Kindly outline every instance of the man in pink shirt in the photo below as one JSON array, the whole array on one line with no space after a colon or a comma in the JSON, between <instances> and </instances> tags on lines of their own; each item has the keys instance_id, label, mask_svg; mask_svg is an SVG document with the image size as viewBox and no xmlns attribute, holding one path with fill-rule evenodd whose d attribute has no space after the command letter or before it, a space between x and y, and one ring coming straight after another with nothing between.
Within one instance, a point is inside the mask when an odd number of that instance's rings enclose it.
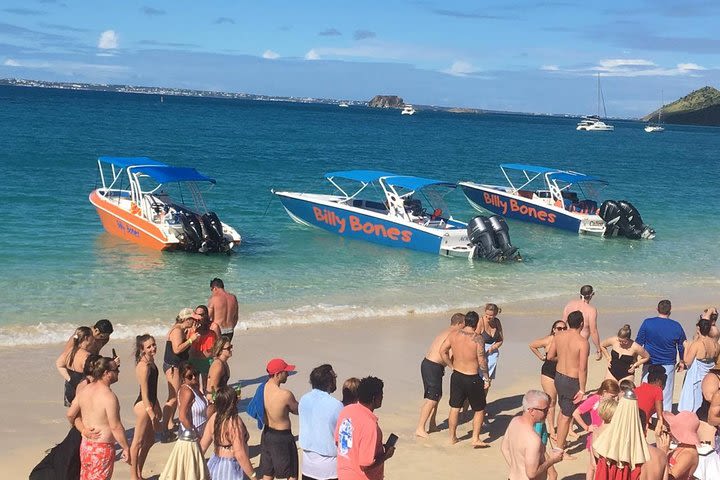
<instances>
[{"instance_id":1,"label":"man in pink shirt","mask_svg":"<svg viewBox=\"0 0 720 480\"><path fill-rule=\"evenodd\" d=\"M345 407L341 410L335 430L335 438L337 445L337 466L338 480L382 480L384 476L384 462L393 456L395 447L382 445L382 432L378 424L378 420L373 411L382 405L384 383L377 377L366 377L361 380L357 391L359 402Z\"/></svg>"}]
</instances>

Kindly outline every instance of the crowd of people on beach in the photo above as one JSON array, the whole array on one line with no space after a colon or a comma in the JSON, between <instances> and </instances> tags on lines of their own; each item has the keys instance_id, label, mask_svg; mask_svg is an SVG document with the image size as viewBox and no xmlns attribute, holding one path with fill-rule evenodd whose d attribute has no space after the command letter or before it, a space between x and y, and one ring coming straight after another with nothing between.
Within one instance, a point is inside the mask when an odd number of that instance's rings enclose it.
<instances>
[{"instance_id":1,"label":"crowd of people on beach","mask_svg":"<svg viewBox=\"0 0 720 480\"><path fill-rule=\"evenodd\" d=\"M553 465L573 457L569 452L575 440L585 444L590 460L586 473L587 480L642 479L706 480L720 479L720 332L717 327L717 309L713 307L703 310L691 340L687 339L682 325L671 318L671 301L663 300L658 303L656 316L644 320L634 340L629 324L623 325L615 335L601 341L598 331L598 312L590 302L595 294L593 286L585 285L580 289L580 296L566 304L562 319L552 323L549 334L530 343L529 348L541 362L539 390L530 390L523 397L521 414L510 421L503 437L501 450L508 467L510 480L545 478L556 479L558 475ZM481 318L474 312L453 315L449 326L437 335L420 365L425 398L415 434L422 438L437 430L436 412L442 391L442 379L446 366L451 368L448 427L451 443L457 443L457 419L461 408L469 406L473 413L471 446L485 449L490 445L479 438L485 416L486 398L497 367L499 350L504 340L498 305L487 303ZM588 367L591 340L595 347L595 359L608 361L605 380L592 392L587 390ZM675 373L686 371L676 413L672 413ZM635 384L636 372L641 372L640 384ZM647 440L650 429L655 443Z\"/></svg>"},{"instance_id":2,"label":"crowd of people on beach","mask_svg":"<svg viewBox=\"0 0 720 480\"><path fill-rule=\"evenodd\" d=\"M156 442L175 443L159 478L199 480L298 478L310 480L382 480L385 462L394 455L396 435L383 436L375 411L382 406L384 383L377 377L347 378L342 387L342 401L332 395L337 389L337 375L330 364L319 365L308 375L312 389L299 399L283 385L296 367L277 357L266 362L267 376L244 409L261 431L259 465L251 463L248 431L239 414L240 385L229 385L234 330L238 320L238 298L226 291L221 278L211 280L208 304L180 310L166 337L162 367L169 395L162 405L158 397L159 368L156 362L157 340L149 334L136 336L134 360L139 393L133 405L135 427L130 442L120 418L120 403L110 387L118 380L121 362L113 348L111 357L100 354L114 330L110 320L101 320L91 327L79 327L69 339L55 365L65 381L64 398L71 431L30 474L32 480L52 478L111 479L119 445L121 459L130 464L131 479L140 480L149 451ZM720 478L720 348L716 308L703 311L690 340L681 325L671 318L671 301L659 301L656 316L644 320L634 340L629 324L620 327L617 334L600 341L597 309L591 304L594 288L586 284L551 326L549 334L530 343L529 348L541 363L539 389L530 389L522 398L522 412L508 423L500 448L511 480L558 478L554 465L587 448L590 460L585 469L587 480L645 479L708 480ZM415 434L424 438L439 430L437 416L446 367L451 368L448 429L451 444L459 443L457 432L462 410L472 411L471 447L484 450L492 445L481 439L489 391L496 375L504 334L497 304L486 303L481 315L473 311L451 315L450 324L435 336L420 366L424 397ZM607 360L607 374L597 389L587 389L591 341L595 348L595 361ZM674 374L686 371L677 409L673 414ZM298 415L300 456L292 428L291 415ZM204 455L213 446L209 460Z\"/></svg>"}]
</instances>

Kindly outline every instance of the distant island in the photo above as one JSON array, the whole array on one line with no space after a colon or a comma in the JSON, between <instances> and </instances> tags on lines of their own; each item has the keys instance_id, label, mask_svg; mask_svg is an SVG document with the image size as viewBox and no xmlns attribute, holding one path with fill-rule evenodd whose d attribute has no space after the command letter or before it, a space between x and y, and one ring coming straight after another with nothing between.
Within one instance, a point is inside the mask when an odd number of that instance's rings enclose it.
<instances>
[{"instance_id":1,"label":"distant island","mask_svg":"<svg viewBox=\"0 0 720 480\"><path fill-rule=\"evenodd\" d=\"M402 108L405 104L403 98L395 95L377 95L368 102L368 107L381 108Z\"/></svg>"},{"instance_id":2,"label":"distant island","mask_svg":"<svg viewBox=\"0 0 720 480\"><path fill-rule=\"evenodd\" d=\"M662 122L670 124L679 124L713 126L720 126L720 91L710 86L706 86L692 92L676 101L662 107ZM660 108L644 117L642 120L650 122L658 122Z\"/></svg>"}]
</instances>

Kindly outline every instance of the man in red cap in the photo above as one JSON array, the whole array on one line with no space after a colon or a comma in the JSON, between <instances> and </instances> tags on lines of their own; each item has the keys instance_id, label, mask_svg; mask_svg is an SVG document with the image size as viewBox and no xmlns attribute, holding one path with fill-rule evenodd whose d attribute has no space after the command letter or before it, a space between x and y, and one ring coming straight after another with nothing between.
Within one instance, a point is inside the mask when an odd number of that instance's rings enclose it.
<instances>
[{"instance_id":1,"label":"man in red cap","mask_svg":"<svg viewBox=\"0 0 720 480\"><path fill-rule=\"evenodd\" d=\"M275 478L290 479L295 480L298 476L298 457L296 444L291 429L290 413L298 415L298 403L293 393L280 386L287 381L289 372L294 371L296 365L290 365L282 359L276 358L269 361L266 368L269 378L265 386L263 396L266 421L261 438L261 450L260 469L264 480L271 480Z\"/></svg>"}]
</instances>

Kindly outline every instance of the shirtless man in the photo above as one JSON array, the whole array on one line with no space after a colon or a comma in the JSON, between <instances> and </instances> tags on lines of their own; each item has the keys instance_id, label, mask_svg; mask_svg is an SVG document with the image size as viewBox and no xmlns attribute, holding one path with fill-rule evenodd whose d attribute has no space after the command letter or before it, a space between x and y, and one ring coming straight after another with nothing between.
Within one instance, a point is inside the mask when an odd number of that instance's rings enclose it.
<instances>
[{"instance_id":1,"label":"shirtless man","mask_svg":"<svg viewBox=\"0 0 720 480\"><path fill-rule=\"evenodd\" d=\"M459 330L464 324L465 315L457 313L452 316L449 327L445 328L442 332L435 337L421 363L421 375L423 383L425 401L421 409L419 422L415 434L420 437L428 437L428 433L437 431L436 415L438 403L442 395L442 379L446 365L444 362L440 353L440 348L445 340L451 332ZM429 418L429 428L426 432L425 426L428 421Z\"/></svg>"},{"instance_id":2,"label":"shirtless man","mask_svg":"<svg viewBox=\"0 0 720 480\"><path fill-rule=\"evenodd\" d=\"M290 413L298 415L298 403L292 392L279 386L287 381L288 373L294 370L296 366L287 364L284 360L277 358L269 361L266 368L270 379L265 383L264 395L265 425L261 437L261 456L259 468L263 475L263 480L271 480L275 478L289 479L293 480L298 478L298 456L296 444L291 430Z\"/></svg>"},{"instance_id":3,"label":"shirtless man","mask_svg":"<svg viewBox=\"0 0 720 480\"><path fill-rule=\"evenodd\" d=\"M549 408L550 402L549 396L543 392L536 390L530 390L524 395L522 403L523 410L522 414L512 419L508 426L501 445L501 451L510 469L508 479L515 480L546 479L548 468L562 460L564 452L558 449L553 449L551 454L546 459L545 454L546 449L534 428L534 424L544 422Z\"/></svg>"},{"instance_id":4,"label":"shirtless man","mask_svg":"<svg viewBox=\"0 0 720 480\"><path fill-rule=\"evenodd\" d=\"M81 478L89 478L106 480L111 478L113 473L115 456L115 441L122 447L122 458L125 462L129 462L129 447L125 435L125 431L120 419L120 406L117 398L110 388L111 384L118 381L119 369L117 365L112 359L103 356L95 362L92 372L93 381L83 388L79 389L67 413L67 417L71 424L78 426L81 432L92 432L91 438L83 437L80 448Z\"/></svg>"},{"instance_id":5,"label":"shirtless man","mask_svg":"<svg viewBox=\"0 0 720 480\"><path fill-rule=\"evenodd\" d=\"M213 323L219 327L220 331L220 336L226 336L232 341L234 333L234 329L238 321L238 304L236 296L224 290L224 284L222 280L218 278L214 278L210 283L211 295L208 300L209 316Z\"/></svg>"},{"instance_id":6,"label":"shirtless man","mask_svg":"<svg viewBox=\"0 0 720 480\"><path fill-rule=\"evenodd\" d=\"M567 315L568 330L556 332L554 339L548 350L547 359L557 359L556 375L554 381L558 396L557 403L561 410L561 414L558 419L557 438L557 444L559 448L565 448L565 444L571 423L572 416L576 404L582 400L585 394L588 366L589 344L587 338L581 334L584 322L582 312L574 311Z\"/></svg>"},{"instance_id":7,"label":"shirtless man","mask_svg":"<svg viewBox=\"0 0 720 480\"><path fill-rule=\"evenodd\" d=\"M467 399L474 413L473 420L472 447L477 448L483 448L491 446L479 439L481 425L484 419L486 403L485 392L485 387L491 385L482 337L478 337L475 332L479 321L479 315L472 310L465 315L464 326L460 329L450 332L442 344L440 350L443 363L453 369L450 385L450 397L449 404L451 408L448 419L451 444L457 443L458 439L456 433L460 408ZM453 357L449 357L451 349Z\"/></svg>"},{"instance_id":8,"label":"shirtless man","mask_svg":"<svg viewBox=\"0 0 720 480\"><path fill-rule=\"evenodd\" d=\"M101 349L109 342L110 335L113 333L113 327L110 321L106 319L98 320L93 327L91 327L93 338L93 342L89 345L88 350L90 353L99 354ZM71 336L66 343L64 351L68 353L71 351L73 344L73 336ZM120 359L113 359L116 360Z\"/></svg>"},{"instance_id":9,"label":"shirtless man","mask_svg":"<svg viewBox=\"0 0 720 480\"><path fill-rule=\"evenodd\" d=\"M567 323L567 318L570 313L575 311L579 311L583 314L584 322L584 326L581 332L582 336L587 339L591 337L596 349L596 361L602 360L602 350L600 344L600 339L597 326L597 308L589 304L595 293L591 285L583 285L580 290L580 299L571 300L565 307L563 314L563 320Z\"/></svg>"}]
</instances>

